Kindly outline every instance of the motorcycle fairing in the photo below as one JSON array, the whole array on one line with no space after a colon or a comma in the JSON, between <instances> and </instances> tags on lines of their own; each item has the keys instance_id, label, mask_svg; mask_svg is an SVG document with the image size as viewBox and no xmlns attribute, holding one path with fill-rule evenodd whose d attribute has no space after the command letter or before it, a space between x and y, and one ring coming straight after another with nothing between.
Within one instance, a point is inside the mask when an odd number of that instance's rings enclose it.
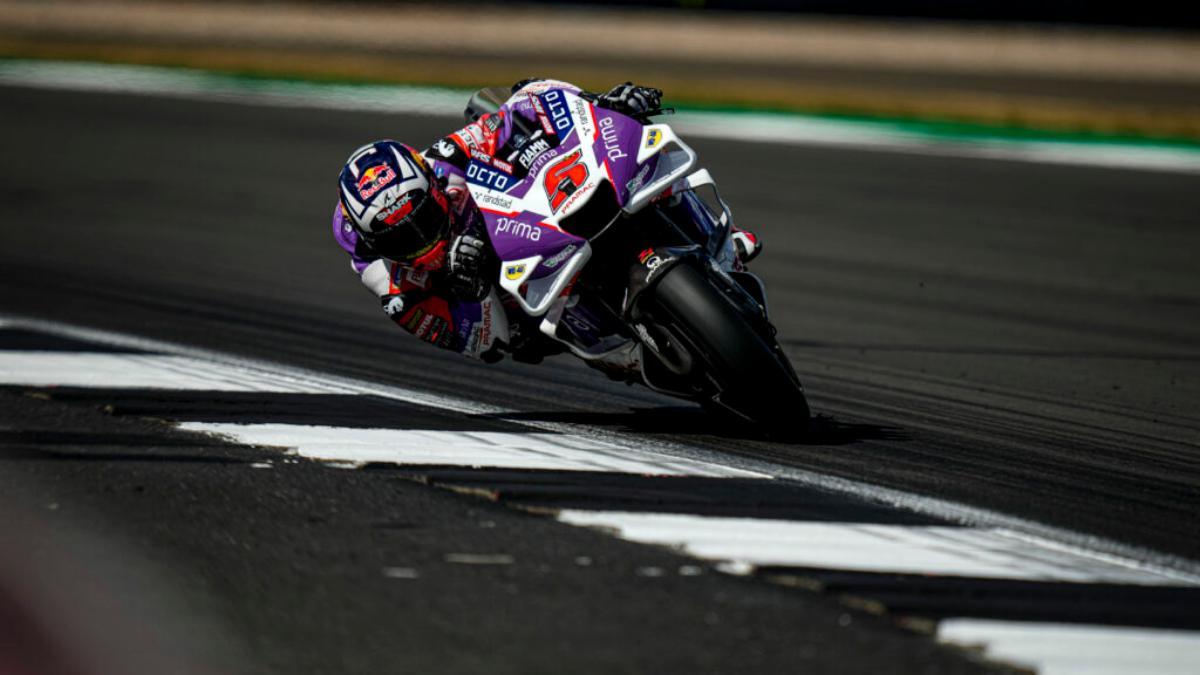
<instances>
[{"instance_id":1,"label":"motorcycle fairing","mask_svg":"<svg viewBox=\"0 0 1200 675\"><path fill-rule=\"evenodd\" d=\"M661 196L665 190L677 181L684 178L695 163L698 156L693 150L679 139L667 124L657 124L644 126L635 161L639 166L654 158L654 167L649 178L626 199L623 209L626 213L636 213Z\"/></svg>"},{"instance_id":2,"label":"motorcycle fairing","mask_svg":"<svg viewBox=\"0 0 1200 675\"><path fill-rule=\"evenodd\" d=\"M591 257L591 247L586 241L576 238L580 244L569 244L556 252L560 255L571 246L577 246L575 253L569 253L565 261L557 264L555 269L537 278L533 272L544 267L543 263L554 258L539 255L517 260L506 260L501 263L500 274L500 286L517 300L522 309L531 316L539 316L546 313L557 298L562 297L570 283Z\"/></svg>"},{"instance_id":3,"label":"motorcycle fairing","mask_svg":"<svg viewBox=\"0 0 1200 675\"><path fill-rule=\"evenodd\" d=\"M696 153L678 138L667 124L644 125L620 113L598 108L572 90L550 88L530 96L554 130L557 141L531 161L526 175L507 173L500 179L493 174L506 168L503 161L479 156L479 168L467 176L468 186L486 221L488 234L501 261L499 286L516 299L521 309L532 317L543 316L540 331L564 343L582 358L593 358L630 341L617 327L593 325L601 322L572 315L569 292L575 278L592 256L588 240L563 229L598 193L600 184L608 181L616 198L609 226L623 213L634 214L655 201L670 196L689 218L699 218L700 236L711 246L723 243L732 252L727 240L728 209L718 216L686 192L713 182L706 170L689 173L696 162ZM559 335L558 327L565 317L567 335ZM605 329L615 331L607 336L595 334ZM504 124L511 124L510 114L504 116Z\"/></svg>"}]
</instances>

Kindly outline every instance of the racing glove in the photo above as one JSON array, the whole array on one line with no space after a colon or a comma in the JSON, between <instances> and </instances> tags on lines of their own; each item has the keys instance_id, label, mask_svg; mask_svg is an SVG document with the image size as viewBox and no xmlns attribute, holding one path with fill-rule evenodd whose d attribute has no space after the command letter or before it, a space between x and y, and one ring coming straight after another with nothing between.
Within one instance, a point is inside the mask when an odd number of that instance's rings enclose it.
<instances>
[{"instance_id":1,"label":"racing glove","mask_svg":"<svg viewBox=\"0 0 1200 675\"><path fill-rule=\"evenodd\" d=\"M406 292L389 294L381 297L384 312L397 324L420 339L445 349L456 349L456 336L451 323L445 316L422 306L432 296L427 290L414 290Z\"/></svg>"},{"instance_id":2,"label":"racing glove","mask_svg":"<svg viewBox=\"0 0 1200 675\"><path fill-rule=\"evenodd\" d=\"M481 301L491 289L489 255L486 242L469 234L464 234L457 237L451 244L447 265L449 290L458 300L477 302Z\"/></svg>"},{"instance_id":3,"label":"racing glove","mask_svg":"<svg viewBox=\"0 0 1200 675\"><path fill-rule=\"evenodd\" d=\"M404 314L409 305L402 293L396 293L387 295L381 297L381 302L384 312L392 319L398 321Z\"/></svg>"},{"instance_id":4,"label":"racing glove","mask_svg":"<svg viewBox=\"0 0 1200 675\"><path fill-rule=\"evenodd\" d=\"M597 103L606 108L634 117L643 117L651 115L661 110L662 89L640 86L627 82L614 87L608 92L597 97Z\"/></svg>"}]
</instances>

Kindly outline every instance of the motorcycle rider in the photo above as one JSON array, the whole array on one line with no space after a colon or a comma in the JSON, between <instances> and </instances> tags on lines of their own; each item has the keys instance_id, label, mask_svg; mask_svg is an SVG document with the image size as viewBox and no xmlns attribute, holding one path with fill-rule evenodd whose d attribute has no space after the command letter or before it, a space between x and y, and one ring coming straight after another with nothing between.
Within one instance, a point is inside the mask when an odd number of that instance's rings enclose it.
<instances>
[{"instance_id":1,"label":"motorcycle rider","mask_svg":"<svg viewBox=\"0 0 1200 675\"><path fill-rule=\"evenodd\" d=\"M558 80L536 79L514 84L511 97L496 113L488 114L436 142L424 154L405 144L385 139L362 146L349 157L339 176L339 203L333 214L333 231L338 244L349 253L352 266L364 285L379 296L385 313L397 324L426 342L492 363L506 351L519 361L538 362L542 356L561 351L518 311L510 312L491 282L498 277L498 261L489 243L484 220L467 188L465 171L473 155L492 157L506 146L521 148L542 133L531 96L552 88L569 89L605 108L642 119L660 110L661 90L625 83L597 96ZM731 237L743 264L759 254L762 246L752 233L735 229Z\"/></svg>"}]
</instances>

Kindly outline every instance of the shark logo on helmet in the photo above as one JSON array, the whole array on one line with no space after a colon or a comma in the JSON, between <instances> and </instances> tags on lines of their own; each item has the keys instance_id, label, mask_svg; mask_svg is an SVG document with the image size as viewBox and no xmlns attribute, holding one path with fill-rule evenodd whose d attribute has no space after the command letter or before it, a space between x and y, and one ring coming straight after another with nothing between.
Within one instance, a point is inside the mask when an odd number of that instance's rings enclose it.
<instances>
[{"instance_id":1,"label":"shark logo on helmet","mask_svg":"<svg viewBox=\"0 0 1200 675\"><path fill-rule=\"evenodd\" d=\"M375 219L389 225L394 225L410 214L413 209L413 204L412 193L406 193L393 203L381 209Z\"/></svg>"}]
</instances>

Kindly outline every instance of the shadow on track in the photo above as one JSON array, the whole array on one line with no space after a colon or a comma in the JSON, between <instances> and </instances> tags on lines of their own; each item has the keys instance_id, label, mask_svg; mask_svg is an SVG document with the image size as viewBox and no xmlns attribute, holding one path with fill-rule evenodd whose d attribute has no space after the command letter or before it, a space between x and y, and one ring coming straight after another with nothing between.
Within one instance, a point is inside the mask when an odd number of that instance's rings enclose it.
<instances>
[{"instance_id":1,"label":"shadow on track","mask_svg":"<svg viewBox=\"0 0 1200 675\"><path fill-rule=\"evenodd\" d=\"M512 422L543 422L587 425L646 435L711 436L752 441L771 441L752 429L719 415L715 415L695 406L666 406L650 408L633 408L624 413L542 411L477 415L479 418ZM905 441L910 437L899 427L840 421L829 415L817 415L810 420L808 429L802 438L773 442L791 445L829 445L840 446L868 440Z\"/></svg>"},{"instance_id":2,"label":"shadow on track","mask_svg":"<svg viewBox=\"0 0 1200 675\"><path fill-rule=\"evenodd\" d=\"M173 438L160 433L116 433L96 431L83 432L35 430L31 431L0 431L0 463L13 461L122 462L160 462L206 464L247 464L256 461L256 457L237 457L210 453L223 451L226 445L216 440ZM136 450L106 451L97 448L131 448ZM202 452L181 453L177 450L192 449Z\"/></svg>"}]
</instances>

